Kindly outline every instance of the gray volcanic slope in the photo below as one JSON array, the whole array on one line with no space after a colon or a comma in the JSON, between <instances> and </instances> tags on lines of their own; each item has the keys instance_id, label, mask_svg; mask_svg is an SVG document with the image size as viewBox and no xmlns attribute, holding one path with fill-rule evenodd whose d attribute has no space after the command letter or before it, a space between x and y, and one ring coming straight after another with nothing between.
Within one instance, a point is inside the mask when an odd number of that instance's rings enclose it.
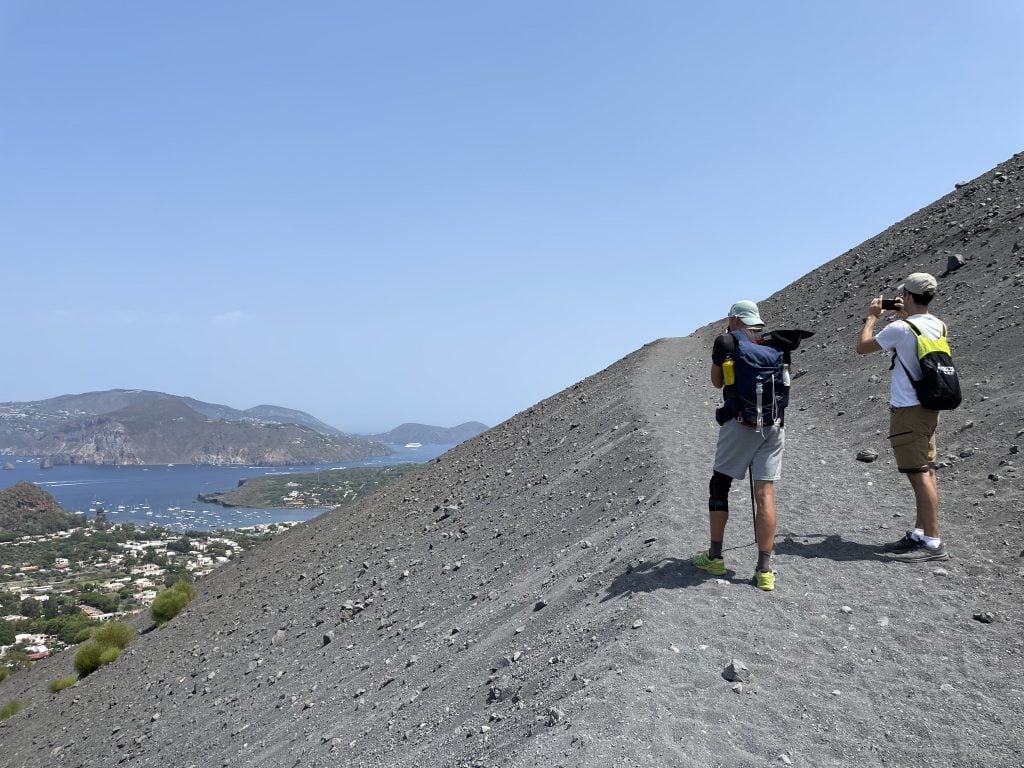
<instances>
[{"instance_id":1,"label":"gray volcanic slope","mask_svg":"<svg viewBox=\"0 0 1024 768\"><path fill-rule=\"evenodd\" d=\"M56 696L45 685L70 670L72 653L61 654L0 684L0 703L16 697L32 703L0 726L4 766L740 766L786 765L1013 766L1024 764L1022 650L1022 482L1016 467L1022 432L1021 310L1024 286L1024 155L1019 155L762 302L771 325L813 328L818 334L798 353L784 477L779 486L778 591L767 595L748 585L755 558L747 486L735 484L723 580L706 577L687 562L706 542L706 497L716 428L711 415L718 394L708 383L709 346L721 320L685 338L660 339L464 444L366 499L298 527L200 582L198 599L166 628L141 636L123 658ZM967 398L959 411L944 415L940 431L941 516L951 561L915 566L893 563L876 553L879 544L899 536L914 520L909 483L895 472L886 441L887 358L856 356L852 348L868 301L917 269L941 274L951 253L963 254L966 266L942 279L934 311L948 323ZM746 663L753 677L737 689L721 675L733 657ZM868 465L853 458L861 447L877 449L881 459Z\"/></svg>"}]
</instances>

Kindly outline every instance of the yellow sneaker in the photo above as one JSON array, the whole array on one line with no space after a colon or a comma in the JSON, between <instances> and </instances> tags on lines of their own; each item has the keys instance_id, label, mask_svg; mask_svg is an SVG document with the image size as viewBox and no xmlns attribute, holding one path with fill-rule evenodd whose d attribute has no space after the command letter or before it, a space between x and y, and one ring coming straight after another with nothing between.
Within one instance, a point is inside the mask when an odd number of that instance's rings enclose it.
<instances>
[{"instance_id":1,"label":"yellow sneaker","mask_svg":"<svg viewBox=\"0 0 1024 768\"><path fill-rule=\"evenodd\" d=\"M774 591L775 587L775 571L755 571L755 573L752 581L757 588L766 591Z\"/></svg>"},{"instance_id":2,"label":"yellow sneaker","mask_svg":"<svg viewBox=\"0 0 1024 768\"><path fill-rule=\"evenodd\" d=\"M691 561L694 566L712 575L719 576L726 574L724 558L711 558L709 550L705 550L693 557Z\"/></svg>"}]
</instances>

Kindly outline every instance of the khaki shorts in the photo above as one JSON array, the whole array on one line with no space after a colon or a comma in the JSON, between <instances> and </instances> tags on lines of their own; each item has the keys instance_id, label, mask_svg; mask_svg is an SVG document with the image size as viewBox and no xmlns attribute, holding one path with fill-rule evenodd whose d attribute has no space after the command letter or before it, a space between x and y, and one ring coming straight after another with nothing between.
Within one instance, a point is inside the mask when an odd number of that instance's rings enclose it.
<instances>
[{"instance_id":1,"label":"khaki shorts","mask_svg":"<svg viewBox=\"0 0 1024 768\"><path fill-rule=\"evenodd\" d=\"M898 470L902 472L922 472L934 467L937 455L936 442L936 431L938 423L939 412L917 405L904 407L890 407L890 440Z\"/></svg>"}]
</instances>

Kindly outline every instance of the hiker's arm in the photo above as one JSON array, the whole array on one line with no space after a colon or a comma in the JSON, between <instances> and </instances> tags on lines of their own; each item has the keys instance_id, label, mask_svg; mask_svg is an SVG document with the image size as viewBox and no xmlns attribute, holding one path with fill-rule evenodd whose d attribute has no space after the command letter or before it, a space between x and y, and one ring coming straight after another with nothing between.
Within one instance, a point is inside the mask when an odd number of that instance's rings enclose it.
<instances>
[{"instance_id":1,"label":"hiker's arm","mask_svg":"<svg viewBox=\"0 0 1024 768\"><path fill-rule=\"evenodd\" d=\"M710 377L711 382L714 387L721 389L724 385L724 374L722 365L728 357L732 355L735 349L735 343L732 336L724 334L715 339L712 352L712 363Z\"/></svg>"},{"instance_id":2,"label":"hiker's arm","mask_svg":"<svg viewBox=\"0 0 1024 768\"><path fill-rule=\"evenodd\" d=\"M873 352L882 351L882 346L874 339L874 327L876 322L882 311L881 305L882 297L880 296L873 299L869 305L868 314L861 329L856 346L856 352L859 354L868 354Z\"/></svg>"},{"instance_id":3,"label":"hiker's arm","mask_svg":"<svg viewBox=\"0 0 1024 768\"><path fill-rule=\"evenodd\" d=\"M721 366L712 363L710 376L712 385L720 390L724 385L724 374Z\"/></svg>"}]
</instances>

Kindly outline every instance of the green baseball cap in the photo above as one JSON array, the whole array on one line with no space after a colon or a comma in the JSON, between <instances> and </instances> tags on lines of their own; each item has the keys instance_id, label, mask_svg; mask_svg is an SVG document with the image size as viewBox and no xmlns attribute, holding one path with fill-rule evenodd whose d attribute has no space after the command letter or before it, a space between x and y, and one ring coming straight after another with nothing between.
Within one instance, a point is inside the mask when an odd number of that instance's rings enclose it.
<instances>
[{"instance_id":1,"label":"green baseball cap","mask_svg":"<svg viewBox=\"0 0 1024 768\"><path fill-rule=\"evenodd\" d=\"M759 326L764 324L760 316L757 304L749 300L741 300L732 305L729 311L729 317L737 317L747 326Z\"/></svg>"}]
</instances>

